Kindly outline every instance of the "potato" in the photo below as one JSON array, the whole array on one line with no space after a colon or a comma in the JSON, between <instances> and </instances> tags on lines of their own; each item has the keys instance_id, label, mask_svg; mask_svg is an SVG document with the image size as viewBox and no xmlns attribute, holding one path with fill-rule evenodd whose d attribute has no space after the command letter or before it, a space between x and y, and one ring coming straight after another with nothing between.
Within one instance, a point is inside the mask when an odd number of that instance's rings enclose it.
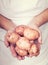
<instances>
[{"instance_id":1,"label":"potato","mask_svg":"<svg viewBox=\"0 0 48 65\"><path fill-rule=\"evenodd\" d=\"M18 55L22 56L26 56L27 55L27 51L25 50L19 49L21 48L16 47L15 49Z\"/></svg>"},{"instance_id":2,"label":"potato","mask_svg":"<svg viewBox=\"0 0 48 65\"><path fill-rule=\"evenodd\" d=\"M39 35L38 31L35 30L31 28L25 28L24 33L24 37L25 37L30 40L34 40L38 38L39 36Z\"/></svg>"},{"instance_id":3,"label":"potato","mask_svg":"<svg viewBox=\"0 0 48 65\"><path fill-rule=\"evenodd\" d=\"M28 39L24 37L20 37L20 38L16 43L17 46L21 49L25 50L29 50L31 45Z\"/></svg>"},{"instance_id":4,"label":"potato","mask_svg":"<svg viewBox=\"0 0 48 65\"><path fill-rule=\"evenodd\" d=\"M18 39L19 39L19 35L17 33L14 32L9 36L8 41L10 43L15 44Z\"/></svg>"},{"instance_id":5,"label":"potato","mask_svg":"<svg viewBox=\"0 0 48 65\"><path fill-rule=\"evenodd\" d=\"M33 43L29 51L29 55L32 56L32 53L33 55L37 53L38 49L36 45L36 44Z\"/></svg>"},{"instance_id":6,"label":"potato","mask_svg":"<svg viewBox=\"0 0 48 65\"><path fill-rule=\"evenodd\" d=\"M23 36L29 39L30 40L34 40L38 38L39 36L39 32L34 29L28 27L24 25L20 25L16 27L16 31L18 34Z\"/></svg>"},{"instance_id":7,"label":"potato","mask_svg":"<svg viewBox=\"0 0 48 65\"><path fill-rule=\"evenodd\" d=\"M16 32L20 35L25 35L23 33L26 26L22 25L20 25L16 27Z\"/></svg>"},{"instance_id":8,"label":"potato","mask_svg":"<svg viewBox=\"0 0 48 65\"><path fill-rule=\"evenodd\" d=\"M28 53L31 57L33 53L34 56L36 54L37 56L36 52L37 54L38 48L36 44L39 42L36 41L39 37L40 36L38 31L36 31L36 30L23 25L19 25L21 26L17 26L14 32L10 34L10 36L8 38L8 42L12 44L16 44L15 49L18 55L23 56L27 56Z\"/></svg>"}]
</instances>

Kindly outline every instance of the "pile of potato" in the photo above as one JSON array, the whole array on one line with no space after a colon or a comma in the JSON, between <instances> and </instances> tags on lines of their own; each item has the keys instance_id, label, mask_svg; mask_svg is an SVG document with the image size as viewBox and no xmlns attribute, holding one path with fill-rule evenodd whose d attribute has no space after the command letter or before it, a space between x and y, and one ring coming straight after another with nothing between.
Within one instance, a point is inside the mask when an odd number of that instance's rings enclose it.
<instances>
[{"instance_id":1,"label":"pile of potato","mask_svg":"<svg viewBox=\"0 0 48 65\"><path fill-rule=\"evenodd\" d=\"M15 49L17 54L21 56L27 56L27 55L31 56L37 54L38 50L39 52L37 45L36 44L38 43L37 40L39 37L40 36L38 31L35 30L31 28L27 27L23 25L19 25L21 26L17 26L14 32L11 33L11 35L9 35L8 40L9 43L15 45Z\"/></svg>"}]
</instances>

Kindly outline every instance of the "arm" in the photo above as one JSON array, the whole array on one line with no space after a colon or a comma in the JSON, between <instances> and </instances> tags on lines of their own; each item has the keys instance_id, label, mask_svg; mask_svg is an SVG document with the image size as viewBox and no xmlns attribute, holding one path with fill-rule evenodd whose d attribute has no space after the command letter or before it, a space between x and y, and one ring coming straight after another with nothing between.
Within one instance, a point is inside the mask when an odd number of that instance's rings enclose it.
<instances>
[{"instance_id":1,"label":"arm","mask_svg":"<svg viewBox=\"0 0 48 65\"><path fill-rule=\"evenodd\" d=\"M8 19L2 15L0 13L0 27L6 30L7 32L8 30L10 34L10 29L12 32L12 28L13 29L17 26L9 19ZM11 45L10 48L11 52L14 57L16 57L16 53L13 45ZM8 48L9 44L6 37L9 37L7 36L8 32L7 33L5 36L5 37L4 41L6 46L7 46Z\"/></svg>"},{"instance_id":2,"label":"arm","mask_svg":"<svg viewBox=\"0 0 48 65\"><path fill-rule=\"evenodd\" d=\"M2 15L0 13L0 27L6 30L7 31L8 31L6 35L5 36L5 40L4 41L6 46L8 47L9 46L10 49L13 56L19 59L24 59L24 57L20 57L19 54L18 56L13 45L10 45L10 47L7 39L7 38L9 35L10 34L14 31L11 29L15 29L16 27L16 25L9 19L8 19Z\"/></svg>"},{"instance_id":3,"label":"arm","mask_svg":"<svg viewBox=\"0 0 48 65\"><path fill-rule=\"evenodd\" d=\"M40 30L39 29L40 26L48 22L48 8L41 13L33 18L28 24L28 26L32 28L33 29L37 30L40 34L40 37L38 39L38 44L37 42L38 46L37 44L39 50L40 50L42 42L42 35ZM41 51L37 52L38 54L36 55L40 54L38 53Z\"/></svg>"},{"instance_id":4,"label":"arm","mask_svg":"<svg viewBox=\"0 0 48 65\"><path fill-rule=\"evenodd\" d=\"M16 25L9 19L8 19L2 15L0 13L0 27L8 31L9 30L15 28Z\"/></svg>"},{"instance_id":5,"label":"arm","mask_svg":"<svg viewBox=\"0 0 48 65\"><path fill-rule=\"evenodd\" d=\"M33 20L32 19L30 23L32 25L31 23L33 23L37 25L39 27L45 23L48 22L48 8L41 13L33 18ZM32 22L32 21L33 21L33 22Z\"/></svg>"},{"instance_id":6,"label":"arm","mask_svg":"<svg viewBox=\"0 0 48 65\"><path fill-rule=\"evenodd\" d=\"M38 38L38 42L42 44L42 35L40 30L39 29L40 26L48 22L48 8L46 9L38 15L33 18L28 24L28 26L36 30L40 33L40 37Z\"/></svg>"}]
</instances>

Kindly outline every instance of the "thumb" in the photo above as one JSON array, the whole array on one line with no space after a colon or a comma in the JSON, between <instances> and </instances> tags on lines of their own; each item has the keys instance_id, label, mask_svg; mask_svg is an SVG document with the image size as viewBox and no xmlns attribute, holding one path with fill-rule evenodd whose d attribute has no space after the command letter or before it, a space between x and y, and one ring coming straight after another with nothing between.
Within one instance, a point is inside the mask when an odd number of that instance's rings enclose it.
<instances>
[{"instance_id":1,"label":"thumb","mask_svg":"<svg viewBox=\"0 0 48 65\"><path fill-rule=\"evenodd\" d=\"M40 35L38 39L38 41L41 45L42 43L42 36L41 31L40 33L39 31Z\"/></svg>"}]
</instances>

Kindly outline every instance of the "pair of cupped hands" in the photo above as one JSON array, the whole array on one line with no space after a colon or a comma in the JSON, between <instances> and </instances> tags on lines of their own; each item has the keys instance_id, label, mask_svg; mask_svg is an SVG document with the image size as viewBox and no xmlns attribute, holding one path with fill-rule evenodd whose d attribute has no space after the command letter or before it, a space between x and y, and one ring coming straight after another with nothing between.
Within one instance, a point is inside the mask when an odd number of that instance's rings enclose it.
<instances>
[{"instance_id":1,"label":"pair of cupped hands","mask_svg":"<svg viewBox=\"0 0 48 65\"><path fill-rule=\"evenodd\" d=\"M41 45L42 41L41 37L41 33L37 25L33 24L35 25L21 25L17 26L14 28L8 31L7 32L5 36L5 45L10 48L12 55L18 59L21 60L25 59L25 56L28 57L38 56L40 52Z\"/></svg>"}]
</instances>

